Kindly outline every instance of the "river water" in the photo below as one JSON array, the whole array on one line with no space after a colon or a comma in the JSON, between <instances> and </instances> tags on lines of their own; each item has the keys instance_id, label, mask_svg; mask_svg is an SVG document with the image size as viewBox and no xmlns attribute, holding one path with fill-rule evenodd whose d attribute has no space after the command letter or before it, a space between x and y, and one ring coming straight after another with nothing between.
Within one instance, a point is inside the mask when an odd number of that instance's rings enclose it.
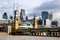
<instances>
[{"instance_id":1,"label":"river water","mask_svg":"<svg viewBox=\"0 0 60 40\"><path fill-rule=\"evenodd\" d=\"M60 40L60 37L46 37L34 36L0 36L0 40Z\"/></svg>"}]
</instances>

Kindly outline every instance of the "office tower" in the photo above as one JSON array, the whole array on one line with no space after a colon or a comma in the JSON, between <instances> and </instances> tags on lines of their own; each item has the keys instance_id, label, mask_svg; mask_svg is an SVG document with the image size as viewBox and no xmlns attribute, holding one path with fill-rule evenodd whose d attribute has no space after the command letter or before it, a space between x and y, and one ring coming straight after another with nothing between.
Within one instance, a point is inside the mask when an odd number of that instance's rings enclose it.
<instances>
[{"instance_id":1,"label":"office tower","mask_svg":"<svg viewBox=\"0 0 60 40\"><path fill-rule=\"evenodd\" d=\"M21 21L25 21L26 20L25 11L24 9L21 9L20 15L20 19Z\"/></svg>"},{"instance_id":2,"label":"office tower","mask_svg":"<svg viewBox=\"0 0 60 40\"><path fill-rule=\"evenodd\" d=\"M46 19L45 20L47 19L52 20L52 12L47 11L43 11L42 14L42 19Z\"/></svg>"},{"instance_id":3,"label":"office tower","mask_svg":"<svg viewBox=\"0 0 60 40\"><path fill-rule=\"evenodd\" d=\"M58 25L58 21L57 20L53 20L51 23L52 27L57 27Z\"/></svg>"},{"instance_id":4,"label":"office tower","mask_svg":"<svg viewBox=\"0 0 60 40\"><path fill-rule=\"evenodd\" d=\"M38 25L42 25L42 19L39 19L38 21Z\"/></svg>"},{"instance_id":5,"label":"office tower","mask_svg":"<svg viewBox=\"0 0 60 40\"><path fill-rule=\"evenodd\" d=\"M10 15L10 19L13 20L13 16Z\"/></svg>"},{"instance_id":6,"label":"office tower","mask_svg":"<svg viewBox=\"0 0 60 40\"><path fill-rule=\"evenodd\" d=\"M4 13L3 15L3 19L8 19L8 17L7 13Z\"/></svg>"},{"instance_id":7,"label":"office tower","mask_svg":"<svg viewBox=\"0 0 60 40\"><path fill-rule=\"evenodd\" d=\"M51 26L52 14L51 12L47 11L43 11L42 14L43 26Z\"/></svg>"},{"instance_id":8,"label":"office tower","mask_svg":"<svg viewBox=\"0 0 60 40\"><path fill-rule=\"evenodd\" d=\"M26 16L26 21L28 21L28 16Z\"/></svg>"}]
</instances>

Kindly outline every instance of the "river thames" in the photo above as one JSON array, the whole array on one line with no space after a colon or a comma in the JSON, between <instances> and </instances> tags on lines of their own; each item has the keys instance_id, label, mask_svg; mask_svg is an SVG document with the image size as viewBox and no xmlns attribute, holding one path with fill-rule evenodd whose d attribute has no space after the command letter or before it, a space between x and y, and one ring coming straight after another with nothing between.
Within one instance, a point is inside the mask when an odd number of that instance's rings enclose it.
<instances>
[{"instance_id":1,"label":"river thames","mask_svg":"<svg viewBox=\"0 0 60 40\"><path fill-rule=\"evenodd\" d=\"M5 32L0 32L0 40L60 40L60 37L47 37L35 36L28 36L16 35L9 35Z\"/></svg>"},{"instance_id":2,"label":"river thames","mask_svg":"<svg viewBox=\"0 0 60 40\"><path fill-rule=\"evenodd\" d=\"M0 36L0 40L60 40L60 37L46 37L34 36L22 36L18 35L20 36Z\"/></svg>"}]
</instances>

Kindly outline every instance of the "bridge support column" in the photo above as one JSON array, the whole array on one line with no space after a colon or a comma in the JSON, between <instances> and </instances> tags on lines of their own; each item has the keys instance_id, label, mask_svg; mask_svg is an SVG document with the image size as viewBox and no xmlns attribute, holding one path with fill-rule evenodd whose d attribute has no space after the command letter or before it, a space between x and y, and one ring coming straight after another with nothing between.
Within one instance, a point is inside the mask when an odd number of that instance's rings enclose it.
<instances>
[{"instance_id":1,"label":"bridge support column","mask_svg":"<svg viewBox=\"0 0 60 40\"><path fill-rule=\"evenodd\" d=\"M51 32L51 36L53 36L53 32Z\"/></svg>"},{"instance_id":2,"label":"bridge support column","mask_svg":"<svg viewBox=\"0 0 60 40\"><path fill-rule=\"evenodd\" d=\"M12 30L11 26L9 24L8 26L8 34L11 34Z\"/></svg>"},{"instance_id":3,"label":"bridge support column","mask_svg":"<svg viewBox=\"0 0 60 40\"><path fill-rule=\"evenodd\" d=\"M60 37L60 32L57 32L57 37Z\"/></svg>"}]
</instances>

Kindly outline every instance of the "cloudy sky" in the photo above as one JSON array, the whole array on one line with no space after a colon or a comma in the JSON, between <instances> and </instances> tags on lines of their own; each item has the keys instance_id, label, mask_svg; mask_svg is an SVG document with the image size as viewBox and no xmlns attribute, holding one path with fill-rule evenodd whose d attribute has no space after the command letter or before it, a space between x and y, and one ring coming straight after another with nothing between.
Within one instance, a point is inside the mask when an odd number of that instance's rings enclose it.
<instances>
[{"instance_id":1,"label":"cloudy sky","mask_svg":"<svg viewBox=\"0 0 60 40\"><path fill-rule=\"evenodd\" d=\"M14 15L14 12L12 11L14 11L16 7L16 2L20 11L20 9L25 9L26 11L26 15L31 16L29 17L33 16L34 12L37 16L41 16L41 11L45 10L52 11L53 15L53 19L57 19L60 20L60 0L0 0L0 17L1 15L0 20L2 18L2 14L5 12L9 14L7 15Z\"/></svg>"}]
</instances>

